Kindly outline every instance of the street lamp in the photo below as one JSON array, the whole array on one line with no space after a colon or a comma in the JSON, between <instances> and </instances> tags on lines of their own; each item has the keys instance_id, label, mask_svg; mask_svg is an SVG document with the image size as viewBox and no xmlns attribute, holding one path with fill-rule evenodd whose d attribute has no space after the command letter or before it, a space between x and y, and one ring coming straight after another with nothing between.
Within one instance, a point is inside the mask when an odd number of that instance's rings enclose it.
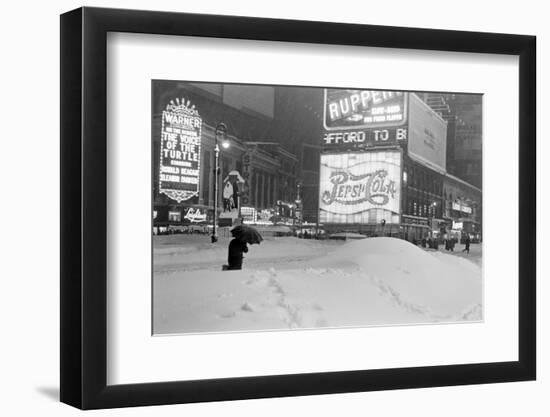
<instances>
[{"instance_id":1,"label":"street lamp","mask_svg":"<svg viewBox=\"0 0 550 417\"><path fill-rule=\"evenodd\" d=\"M214 182L214 203L213 224L213 228L211 238L211 242L214 243L218 240L216 233L217 216L218 198L218 186L219 178L218 180L219 170L219 155L220 149L219 145L221 141L222 148L228 149L230 145L229 141L226 139L227 127L224 123L220 123L216 126L215 133L215 159Z\"/></svg>"},{"instance_id":2,"label":"street lamp","mask_svg":"<svg viewBox=\"0 0 550 417\"><path fill-rule=\"evenodd\" d=\"M302 205L301 195L300 190L301 192L301 182L297 182L296 184L297 190L295 204L295 209L293 221L298 220L298 224L300 228L300 233L302 229L302 220L301 216L303 215L302 210L301 203Z\"/></svg>"},{"instance_id":3,"label":"street lamp","mask_svg":"<svg viewBox=\"0 0 550 417\"><path fill-rule=\"evenodd\" d=\"M433 238L434 236L434 227L436 212L437 203L435 200L432 204L433 207L432 212L431 230L431 234Z\"/></svg>"}]
</instances>

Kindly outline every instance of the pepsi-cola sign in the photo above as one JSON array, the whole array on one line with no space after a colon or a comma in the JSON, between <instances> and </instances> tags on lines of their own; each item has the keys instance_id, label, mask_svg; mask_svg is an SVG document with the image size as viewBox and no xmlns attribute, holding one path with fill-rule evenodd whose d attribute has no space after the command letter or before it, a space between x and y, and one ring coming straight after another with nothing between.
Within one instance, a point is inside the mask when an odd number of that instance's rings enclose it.
<instances>
[{"instance_id":1,"label":"pepsi-cola sign","mask_svg":"<svg viewBox=\"0 0 550 417\"><path fill-rule=\"evenodd\" d=\"M401 188L401 152L397 150L380 151L330 154L321 154L320 179L319 210L320 222L325 223L378 223L383 220L389 223L399 223Z\"/></svg>"}]
</instances>

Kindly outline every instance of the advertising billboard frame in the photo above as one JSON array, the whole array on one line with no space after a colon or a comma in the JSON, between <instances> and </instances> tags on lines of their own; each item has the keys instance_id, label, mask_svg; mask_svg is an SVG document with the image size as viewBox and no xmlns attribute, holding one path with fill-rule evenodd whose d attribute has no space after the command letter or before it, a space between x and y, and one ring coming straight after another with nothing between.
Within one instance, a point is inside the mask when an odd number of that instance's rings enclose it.
<instances>
[{"instance_id":1,"label":"advertising billboard frame","mask_svg":"<svg viewBox=\"0 0 550 417\"><path fill-rule=\"evenodd\" d=\"M394 152L399 154L399 197L398 206L399 210L397 214L398 218L398 222L394 224L401 226L402 218L403 185L404 151L402 147L398 146L389 146L387 147L381 147L365 149L352 150L341 152L331 151L321 152L319 160L319 173L321 173L322 165L322 156L332 155L353 154L369 154L381 152ZM376 223L339 223L327 222L323 223L320 221L321 215L321 188L319 185L318 206L317 215L318 219L318 223L324 226L329 227L352 228L359 225L361 228L376 225ZM322 179L320 175L318 179Z\"/></svg>"},{"instance_id":2,"label":"advertising billboard frame","mask_svg":"<svg viewBox=\"0 0 550 417\"><path fill-rule=\"evenodd\" d=\"M407 128L408 128L406 145L407 149L407 154L413 159L441 173L446 173L447 131L448 127L448 123L426 103L418 97L416 93L411 92L408 99L409 103L408 110L408 119ZM416 137L416 130L413 128L418 125L422 125L421 121L411 117L411 113L415 107L423 110L443 125L445 131L442 139L437 144L440 148L440 161L434 161L428 157L417 152L413 149L417 144L420 139ZM424 126L423 130L426 135L432 132Z\"/></svg>"}]
</instances>

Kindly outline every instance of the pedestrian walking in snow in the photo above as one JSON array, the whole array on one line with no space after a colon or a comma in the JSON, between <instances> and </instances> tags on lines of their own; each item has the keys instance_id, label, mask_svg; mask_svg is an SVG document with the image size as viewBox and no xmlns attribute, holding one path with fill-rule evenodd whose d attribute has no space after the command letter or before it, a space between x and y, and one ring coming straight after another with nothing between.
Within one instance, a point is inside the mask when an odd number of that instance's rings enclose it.
<instances>
[{"instance_id":1,"label":"pedestrian walking in snow","mask_svg":"<svg viewBox=\"0 0 550 417\"><path fill-rule=\"evenodd\" d=\"M461 251L463 252L467 251L467 254L469 254L470 246L470 236L468 235L466 235L465 242L465 248Z\"/></svg>"},{"instance_id":2,"label":"pedestrian walking in snow","mask_svg":"<svg viewBox=\"0 0 550 417\"><path fill-rule=\"evenodd\" d=\"M248 252L248 248L246 242L239 238L235 238L231 240L228 249L228 263L227 270L241 270L244 256L244 253Z\"/></svg>"}]
</instances>

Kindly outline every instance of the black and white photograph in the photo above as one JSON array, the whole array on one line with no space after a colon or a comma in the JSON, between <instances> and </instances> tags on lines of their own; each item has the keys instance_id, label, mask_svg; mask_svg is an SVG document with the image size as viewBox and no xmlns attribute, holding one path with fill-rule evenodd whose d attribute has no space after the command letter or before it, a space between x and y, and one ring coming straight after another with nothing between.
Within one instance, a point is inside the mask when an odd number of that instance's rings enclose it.
<instances>
[{"instance_id":1,"label":"black and white photograph","mask_svg":"<svg viewBox=\"0 0 550 417\"><path fill-rule=\"evenodd\" d=\"M152 101L151 137L152 171L152 335L165 335L455 323L473 324L484 321L483 232L483 93L391 90L369 89L242 84L153 79L151 83Z\"/></svg>"},{"instance_id":2,"label":"black and white photograph","mask_svg":"<svg viewBox=\"0 0 550 417\"><path fill-rule=\"evenodd\" d=\"M544 358L550 347L550 261L550 223L543 214L550 210L550 126L544 117L550 107L550 26L544 2L532 0L500 4L470 0L447 4L435 0L341 1L335 2L223 0L98 0L28 1L4 2L2 26L2 256L2 396L0 415L40 417L125 417L387 417L546 417L549 413L550 361Z\"/></svg>"}]
</instances>

